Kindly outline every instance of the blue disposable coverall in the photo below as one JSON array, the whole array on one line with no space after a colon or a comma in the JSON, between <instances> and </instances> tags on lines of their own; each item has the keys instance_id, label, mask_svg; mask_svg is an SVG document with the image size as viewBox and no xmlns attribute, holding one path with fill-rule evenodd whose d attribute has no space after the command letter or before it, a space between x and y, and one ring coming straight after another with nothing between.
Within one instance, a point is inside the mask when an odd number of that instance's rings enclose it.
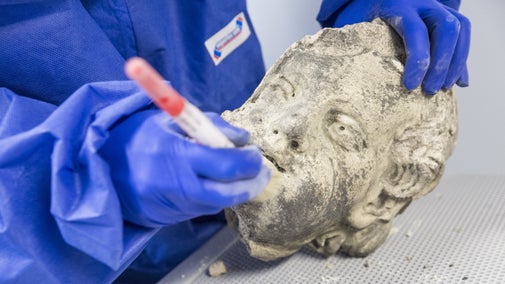
<instances>
[{"instance_id":1,"label":"blue disposable coverall","mask_svg":"<svg viewBox=\"0 0 505 284\"><path fill-rule=\"evenodd\" d=\"M225 223L221 217L204 217L160 229L148 229L123 221L119 202L107 171L107 163L96 153L104 142L107 130L123 118L137 111L150 107L150 100L139 92L135 84L125 80L123 66L126 59L134 55L144 57L189 100L205 111L221 112L241 105L257 85L265 72L259 44L253 29L247 40L216 66L203 43L242 11L250 24L244 1L133 1L56 0L52 1L3 1L0 6L0 147L0 282L85 283L111 283L141 252L151 239L144 253L133 266L130 274L144 281L159 278L219 229ZM154 266L147 274L133 268L143 266Z\"/></svg>"},{"instance_id":2,"label":"blue disposable coverall","mask_svg":"<svg viewBox=\"0 0 505 284\"><path fill-rule=\"evenodd\" d=\"M113 281L128 267L127 271L117 280L144 283L157 280L217 231L225 223L221 215L202 217L157 229L143 227L124 221L116 189L111 181L108 164L98 153L106 141L109 130L135 113L153 107L147 97L131 82L127 81L123 71L125 60L133 55L145 58L189 100L204 111L220 112L240 106L252 92L264 74L260 47L246 10L245 0L211 0L207 1L173 0L136 1L132 0L51 0L47 1L5 0L0 5L0 282L83 283L108 283ZM205 42L242 13L251 31L250 36L217 64L213 61L223 55L216 49L213 53L206 48ZM324 0L319 18L323 26L331 25L335 15L349 0Z\"/></svg>"}]
</instances>

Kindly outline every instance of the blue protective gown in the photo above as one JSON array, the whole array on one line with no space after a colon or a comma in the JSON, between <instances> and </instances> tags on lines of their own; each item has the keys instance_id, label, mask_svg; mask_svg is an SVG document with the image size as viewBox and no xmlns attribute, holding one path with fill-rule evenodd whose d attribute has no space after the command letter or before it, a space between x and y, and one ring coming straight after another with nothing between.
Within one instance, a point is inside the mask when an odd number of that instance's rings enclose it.
<instances>
[{"instance_id":1,"label":"blue protective gown","mask_svg":"<svg viewBox=\"0 0 505 284\"><path fill-rule=\"evenodd\" d=\"M108 165L97 153L107 139L109 129L133 113L153 106L132 82L126 80L123 70L124 60L134 55L144 57L189 100L205 111L221 112L241 105L261 80L264 70L259 44L247 14L245 0L149 0L46 0L4 0L0 4L0 283L108 283L113 281L126 269L117 282L146 283L157 280L217 231L224 223L222 216L205 216L160 229L145 228L123 221L119 201L108 173ZM230 44L245 26L250 27L250 35L225 56L220 47ZM204 44L228 24L234 28L210 49ZM333 4L322 8L322 15L329 15L340 7Z\"/></svg>"}]
</instances>

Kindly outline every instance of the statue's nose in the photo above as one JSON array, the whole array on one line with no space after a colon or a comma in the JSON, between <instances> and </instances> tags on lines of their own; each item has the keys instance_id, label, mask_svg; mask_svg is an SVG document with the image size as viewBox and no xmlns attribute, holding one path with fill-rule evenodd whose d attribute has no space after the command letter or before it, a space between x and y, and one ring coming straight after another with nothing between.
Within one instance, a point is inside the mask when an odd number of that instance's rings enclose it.
<instances>
[{"instance_id":1,"label":"statue's nose","mask_svg":"<svg viewBox=\"0 0 505 284\"><path fill-rule=\"evenodd\" d=\"M266 131L264 139L266 140L268 146L272 149L277 151L286 152L294 151L295 152L303 152L306 148L306 136L308 132L308 121L298 113L290 113L280 117L274 121Z\"/></svg>"}]
</instances>

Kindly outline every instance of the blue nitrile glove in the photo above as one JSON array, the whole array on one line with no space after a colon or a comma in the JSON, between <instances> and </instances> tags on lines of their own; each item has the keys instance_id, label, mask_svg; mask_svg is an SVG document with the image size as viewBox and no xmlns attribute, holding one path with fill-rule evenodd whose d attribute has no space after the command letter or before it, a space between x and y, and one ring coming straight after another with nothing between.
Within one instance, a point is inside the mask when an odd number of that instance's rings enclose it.
<instances>
[{"instance_id":1,"label":"blue nitrile glove","mask_svg":"<svg viewBox=\"0 0 505 284\"><path fill-rule=\"evenodd\" d=\"M266 186L270 179L270 171L263 165L260 150L253 145L240 148L213 148L201 145L189 139L168 115L157 110L148 110L133 115L112 129L108 141L100 153L110 164L112 178L122 205L123 217L130 222L149 227L156 227L173 224L199 216L217 213L224 208L248 201L260 193ZM250 137L247 131L232 126L213 113L207 113L215 125L237 146L244 146Z\"/></svg>"},{"instance_id":2,"label":"blue nitrile glove","mask_svg":"<svg viewBox=\"0 0 505 284\"><path fill-rule=\"evenodd\" d=\"M439 0L437 1L455 10L459 10L460 4L461 4L461 0Z\"/></svg>"},{"instance_id":3,"label":"blue nitrile glove","mask_svg":"<svg viewBox=\"0 0 505 284\"><path fill-rule=\"evenodd\" d=\"M403 39L407 53L407 57L405 65L404 84L410 90L417 88L421 84L425 92L433 94L442 88L451 88L455 82L462 87L468 85L468 75L466 67L466 62L469 51L471 26L469 20L454 9L459 7L459 1L447 1L425 0L421 1L405 0L362 0L340 1L347 2L331 14L325 10L337 5L332 0L324 0L318 19L323 23L328 23L329 19L334 20L333 27L341 27L345 25L381 18L390 24Z\"/></svg>"}]
</instances>

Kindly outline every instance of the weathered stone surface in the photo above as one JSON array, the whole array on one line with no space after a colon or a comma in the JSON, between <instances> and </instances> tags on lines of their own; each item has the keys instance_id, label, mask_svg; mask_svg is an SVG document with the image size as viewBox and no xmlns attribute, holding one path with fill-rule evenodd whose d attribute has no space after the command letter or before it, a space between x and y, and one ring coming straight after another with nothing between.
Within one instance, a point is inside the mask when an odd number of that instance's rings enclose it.
<instances>
[{"instance_id":1,"label":"weathered stone surface","mask_svg":"<svg viewBox=\"0 0 505 284\"><path fill-rule=\"evenodd\" d=\"M403 63L403 45L394 32L380 20L336 29L325 29L292 45L269 71L251 98L240 109L222 114L225 119L250 131L253 143L262 147L265 156L275 164L279 172L278 185L268 189L274 193L269 199L249 202L226 211L228 220L240 233L252 256L266 261L289 255L307 244L322 254L329 255L340 249L350 255L363 256L372 252L387 238L393 218L407 207L411 201L432 191L441 178L444 166L455 145L457 126L456 102L452 90L442 91L433 97L424 95L420 89L410 92L402 85Z\"/></svg>"}]
</instances>

